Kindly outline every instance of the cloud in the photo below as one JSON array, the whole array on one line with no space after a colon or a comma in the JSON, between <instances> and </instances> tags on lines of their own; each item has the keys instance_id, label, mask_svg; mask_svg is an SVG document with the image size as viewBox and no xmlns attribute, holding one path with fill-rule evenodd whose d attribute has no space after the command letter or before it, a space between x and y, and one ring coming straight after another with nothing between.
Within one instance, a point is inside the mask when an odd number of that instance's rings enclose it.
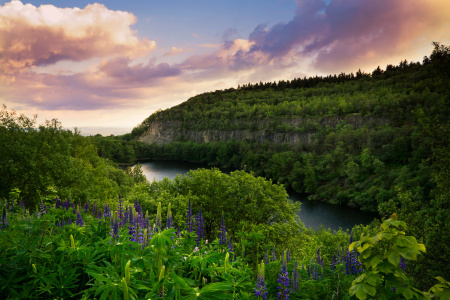
<instances>
[{"instance_id":1,"label":"cloud","mask_svg":"<svg viewBox=\"0 0 450 300\"><path fill-rule=\"evenodd\" d=\"M147 39L138 39L130 26L136 22L136 18L132 13L108 10L104 5L98 4L87 5L84 9L76 8L58 8L52 5L43 5L36 7L30 4L23 4L19 1L13 1L0 7L0 64L2 73L13 74L18 71L36 66L51 65L63 60L79 62L94 57L101 57L119 55L124 55L132 57L146 55L156 47L156 43Z\"/></svg>"},{"instance_id":2,"label":"cloud","mask_svg":"<svg viewBox=\"0 0 450 300\"><path fill-rule=\"evenodd\" d=\"M166 53L163 54L163 56L175 56L186 52L187 51L181 48L178 48L174 46L175 47L172 47L170 51Z\"/></svg>"},{"instance_id":3,"label":"cloud","mask_svg":"<svg viewBox=\"0 0 450 300\"><path fill-rule=\"evenodd\" d=\"M412 49L417 49L416 42L426 40L428 44L434 38L447 37L444 33L450 29L450 5L438 0L411 0L407 2L403 1L381 0L333 0L327 5L327 1L307 0L297 0L298 7L294 18L286 23L280 23L268 28L264 25L258 25L249 36L249 41L254 43L251 50L245 55L250 56L255 52L264 53L271 60L291 55L314 58L313 68L324 71L340 71L344 69L355 68L358 64L372 62L400 53L404 54Z\"/></svg>"},{"instance_id":4,"label":"cloud","mask_svg":"<svg viewBox=\"0 0 450 300\"><path fill-rule=\"evenodd\" d=\"M108 61L104 61L99 65L99 70L105 74L107 78L114 79L118 81L121 84L134 85L132 84L147 82L148 84L150 80L158 78L177 76L181 73L181 70L166 63L160 63L158 64L150 63L146 65L142 64L131 65L132 61L131 59L123 57L115 58Z\"/></svg>"}]
</instances>

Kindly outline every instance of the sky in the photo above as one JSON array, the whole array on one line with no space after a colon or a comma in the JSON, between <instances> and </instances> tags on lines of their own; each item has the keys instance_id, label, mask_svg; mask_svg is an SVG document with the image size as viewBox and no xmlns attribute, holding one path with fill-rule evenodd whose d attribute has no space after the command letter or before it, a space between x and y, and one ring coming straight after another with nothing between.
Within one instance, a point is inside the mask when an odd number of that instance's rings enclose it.
<instances>
[{"instance_id":1,"label":"sky","mask_svg":"<svg viewBox=\"0 0 450 300\"><path fill-rule=\"evenodd\" d=\"M431 53L433 40L445 45L450 45L450 0L191 0L138 0L93 2L64 0L46 1L14 1L0 1L0 104L30 117L37 113L39 123L56 117L66 129L76 127L133 128L158 109L165 109L181 103L200 93L228 88L251 82L287 80L300 77L355 72L359 69L369 73L379 66L384 69L387 64L397 64L402 60L419 61Z\"/></svg>"}]
</instances>

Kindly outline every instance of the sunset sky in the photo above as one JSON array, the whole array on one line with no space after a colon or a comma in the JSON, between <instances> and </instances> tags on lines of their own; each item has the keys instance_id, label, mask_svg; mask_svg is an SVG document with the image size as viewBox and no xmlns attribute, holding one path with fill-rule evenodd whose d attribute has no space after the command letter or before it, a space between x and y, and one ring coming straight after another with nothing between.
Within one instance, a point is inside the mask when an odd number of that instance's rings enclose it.
<instances>
[{"instance_id":1,"label":"sunset sky","mask_svg":"<svg viewBox=\"0 0 450 300\"><path fill-rule=\"evenodd\" d=\"M53 118L59 119L64 127L122 127L131 129L155 111L176 105L199 93L232 87L249 82L288 80L299 77L361 71L372 72L378 65L383 69L389 64L398 64L401 60L420 61L432 51L432 40L450 45L450 1L446 0L185 0L106 1L101 3L82 1L56 0L52 1L0 1L0 104L30 116L37 113L39 122Z\"/></svg>"}]
</instances>

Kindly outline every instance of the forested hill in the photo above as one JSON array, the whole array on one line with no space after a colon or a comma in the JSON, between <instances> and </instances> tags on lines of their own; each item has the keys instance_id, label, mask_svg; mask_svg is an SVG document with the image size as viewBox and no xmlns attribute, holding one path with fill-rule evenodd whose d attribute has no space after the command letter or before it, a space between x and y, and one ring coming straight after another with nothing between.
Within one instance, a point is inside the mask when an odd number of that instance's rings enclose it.
<instances>
[{"instance_id":1,"label":"forested hill","mask_svg":"<svg viewBox=\"0 0 450 300\"><path fill-rule=\"evenodd\" d=\"M363 209L387 213L392 211L395 204L388 201L396 198L400 191L410 191L415 198L428 201L435 184L430 179L434 167L433 154L449 140L448 125L450 89L450 48L436 43L433 52L420 63L403 61L398 65L388 65L384 71L379 66L371 75L357 71L357 76L345 74L271 83L248 84L238 88L201 94L175 107L154 113L133 130L131 135L147 143L146 147L134 147L137 158L155 158L203 161L209 164L244 168L271 179L299 192L308 194L310 198L357 206Z\"/></svg>"}]
</instances>

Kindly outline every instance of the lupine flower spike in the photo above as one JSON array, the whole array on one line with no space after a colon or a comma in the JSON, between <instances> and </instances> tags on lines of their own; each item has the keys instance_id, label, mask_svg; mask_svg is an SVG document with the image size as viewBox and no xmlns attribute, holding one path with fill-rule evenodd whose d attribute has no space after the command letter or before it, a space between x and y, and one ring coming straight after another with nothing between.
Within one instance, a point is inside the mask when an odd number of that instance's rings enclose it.
<instances>
[{"instance_id":1,"label":"lupine flower spike","mask_svg":"<svg viewBox=\"0 0 450 300\"><path fill-rule=\"evenodd\" d=\"M200 240L203 239L204 235L203 224L203 220L202 209L200 209L200 213L196 215L196 224L197 242L197 246L201 245L200 244Z\"/></svg>"},{"instance_id":2,"label":"lupine flower spike","mask_svg":"<svg viewBox=\"0 0 450 300\"><path fill-rule=\"evenodd\" d=\"M120 196L119 194L118 210L118 218L122 224L124 216L123 205L123 201Z\"/></svg>"},{"instance_id":3,"label":"lupine flower spike","mask_svg":"<svg viewBox=\"0 0 450 300\"><path fill-rule=\"evenodd\" d=\"M115 217L111 219L111 229L110 233L113 240L115 243L119 238L119 221L117 217L115 215Z\"/></svg>"},{"instance_id":4,"label":"lupine flower spike","mask_svg":"<svg viewBox=\"0 0 450 300\"><path fill-rule=\"evenodd\" d=\"M230 252L234 252L233 238L231 237L230 237L228 245L228 251Z\"/></svg>"},{"instance_id":5,"label":"lupine flower spike","mask_svg":"<svg viewBox=\"0 0 450 300\"><path fill-rule=\"evenodd\" d=\"M289 277L287 269L286 252L284 252L284 255L282 264L282 268L279 274L279 277L277 281L279 285L278 284L277 290L278 288L277 299L279 299L285 300L289 299Z\"/></svg>"},{"instance_id":6,"label":"lupine flower spike","mask_svg":"<svg viewBox=\"0 0 450 300\"><path fill-rule=\"evenodd\" d=\"M255 290L255 296L262 299L267 300L267 290L265 282L265 278L264 274L265 272L265 268L264 261L261 261L261 265L258 265L258 269L257 284Z\"/></svg>"},{"instance_id":7,"label":"lupine flower spike","mask_svg":"<svg viewBox=\"0 0 450 300\"><path fill-rule=\"evenodd\" d=\"M186 231L191 232L193 231L193 217L191 207L191 203L189 199L187 211L186 226Z\"/></svg>"},{"instance_id":8,"label":"lupine flower spike","mask_svg":"<svg viewBox=\"0 0 450 300\"><path fill-rule=\"evenodd\" d=\"M77 212L76 225L80 227L83 227L84 226L84 222L81 215L79 209Z\"/></svg>"},{"instance_id":9,"label":"lupine flower spike","mask_svg":"<svg viewBox=\"0 0 450 300\"><path fill-rule=\"evenodd\" d=\"M105 207L103 216L106 218L108 217L109 219L111 216L111 212L110 208L108 204L106 204Z\"/></svg>"},{"instance_id":10,"label":"lupine flower spike","mask_svg":"<svg viewBox=\"0 0 450 300\"><path fill-rule=\"evenodd\" d=\"M221 245L225 245L226 243L226 228L224 222L224 216L222 211L221 225L220 226L219 243Z\"/></svg>"},{"instance_id":11,"label":"lupine flower spike","mask_svg":"<svg viewBox=\"0 0 450 300\"><path fill-rule=\"evenodd\" d=\"M169 202L168 207L168 209L166 222L166 226L167 230L169 228L173 228L173 218L171 210L171 205Z\"/></svg>"},{"instance_id":12,"label":"lupine flower spike","mask_svg":"<svg viewBox=\"0 0 450 300\"><path fill-rule=\"evenodd\" d=\"M86 213L90 212L89 211L89 201L88 199L84 207L85 214Z\"/></svg>"}]
</instances>

